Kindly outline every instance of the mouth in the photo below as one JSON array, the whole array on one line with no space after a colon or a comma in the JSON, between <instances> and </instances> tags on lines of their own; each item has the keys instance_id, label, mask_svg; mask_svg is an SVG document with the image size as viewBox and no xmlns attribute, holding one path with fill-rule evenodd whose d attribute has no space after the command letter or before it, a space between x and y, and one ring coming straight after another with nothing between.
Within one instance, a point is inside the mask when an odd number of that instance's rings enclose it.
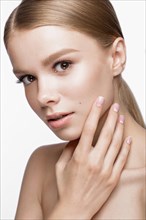
<instances>
[{"instance_id":1,"label":"mouth","mask_svg":"<svg viewBox=\"0 0 146 220\"><path fill-rule=\"evenodd\" d=\"M47 119L47 124L48 124L50 128L55 129L59 129L64 127L68 125L71 119L73 114L75 113L73 112L69 113L56 113L48 116Z\"/></svg>"}]
</instances>

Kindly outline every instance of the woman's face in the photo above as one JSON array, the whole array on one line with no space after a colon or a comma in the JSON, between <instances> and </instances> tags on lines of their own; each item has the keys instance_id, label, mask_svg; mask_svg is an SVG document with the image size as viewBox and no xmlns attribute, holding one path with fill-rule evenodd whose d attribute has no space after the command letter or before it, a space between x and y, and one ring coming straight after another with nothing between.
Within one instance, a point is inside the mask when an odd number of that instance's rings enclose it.
<instances>
[{"instance_id":1,"label":"woman's face","mask_svg":"<svg viewBox=\"0 0 146 220\"><path fill-rule=\"evenodd\" d=\"M12 34L8 44L8 53L10 57L16 77L23 81L25 90L26 97L31 107L36 113L50 128L59 138L66 140L73 140L79 138L84 124L93 103L98 96L105 96L105 103L103 113L107 110L113 101L113 83L112 62L110 49L103 49L96 40L82 33L65 29L57 26L46 26L30 30L26 30L16 31Z\"/></svg>"}]
</instances>

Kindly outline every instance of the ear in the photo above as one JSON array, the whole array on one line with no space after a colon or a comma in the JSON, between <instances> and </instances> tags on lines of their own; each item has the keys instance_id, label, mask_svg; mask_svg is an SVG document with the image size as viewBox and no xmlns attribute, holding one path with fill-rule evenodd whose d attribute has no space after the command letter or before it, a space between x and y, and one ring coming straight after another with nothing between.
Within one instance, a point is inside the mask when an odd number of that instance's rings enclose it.
<instances>
[{"instance_id":1,"label":"ear","mask_svg":"<svg viewBox=\"0 0 146 220\"><path fill-rule=\"evenodd\" d=\"M112 62L113 60L112 64L112 68L113 76L116 76L122 73L125 67L126 61L126 48L124 39L120 37L116 38L116 39L112 45Z\"/></svg>"}]
</instances>

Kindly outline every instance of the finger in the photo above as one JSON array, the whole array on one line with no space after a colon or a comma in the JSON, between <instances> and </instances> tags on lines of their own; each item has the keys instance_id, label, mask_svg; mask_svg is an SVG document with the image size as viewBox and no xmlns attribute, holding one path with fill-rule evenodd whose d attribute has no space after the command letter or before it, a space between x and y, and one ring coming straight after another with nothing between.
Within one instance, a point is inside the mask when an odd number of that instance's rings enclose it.
<instances>
[{"instance_id":1,"label":"finger","mask_svg":"<svg viewBox=\"0 0 146 220\"><path fill-rule=\"evenodd\" d=\"M108 115L104 125L102 129L99 137L95 146L94 153L99 156L99 154L102 161L104 158L108 148L109 147L112 140L115 129L117 123L119 108L120 108L118 103L116 103L111 106L111 107Z\"/></svg>"},{"instance_id":2,"label":"finger","mask_svg":"<svg viewBox=\"0 0 146 220\"><path fill-rule=\"evenodd\" d=\"M57 162L56 166L62 169L63 170L65 168L72 156L76 146L77 146L77 141L72 141L70 142L69 142L63 150L63 151Z\"/></svg>"},{"instance_id":3,"label":"finger","mask_svg":"<svg viewBox=\"0 0 146 220\"><path fill-rule=\"evenodd\" d=\"M123 144L123 145L119 154L113 167L112 178L118 180L125 165L127 161L128 155L131 147L132 139L130 136L128 137L127 137Z\"/></svg>"},{"instance_id":4,"label":"finger","mask_svg":"<svg viewBox=\"0 0 146 220\"><path fill-rule=\"evenodd\" d=\"M76 149L76 153L79 149L79 151L90 150L91 148L92 143L93 139L98 123L101 113L103 104L104 102L104 97L100 96L99 96L92 106L91 110L85 122L81 136L79 142L78 147Z\"/></svg>"},{"instance_id":5,"label":"finger","mask_svg":"<svg viewBox=\"0 0 146 220\"><path fill-rule=\"evenodd\" d=\"M124 130L124 116L122 115L120 115L118 121L115 132L113 138L113 139L109 148L105 157L104 163L106 167L108 167L110 169L112 168L116 158L119 152L122 145L123 134Z\"/></svg>"}]
</instances>

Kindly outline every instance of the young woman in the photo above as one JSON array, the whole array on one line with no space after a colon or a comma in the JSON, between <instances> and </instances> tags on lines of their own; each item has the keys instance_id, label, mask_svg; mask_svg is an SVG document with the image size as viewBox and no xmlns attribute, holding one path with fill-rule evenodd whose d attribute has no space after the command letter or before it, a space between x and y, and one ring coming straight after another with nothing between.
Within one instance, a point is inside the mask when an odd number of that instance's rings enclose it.
<instances>
[{"instance_id":1,"label":"young woman","mask_svg":"<svg viewBox=\"0 0 146 220\"><path fill-rule=\"evenodd\" d=\"M19 81L24 84L26 97L32 109L59 138L67 141L66 143L50 145L39 148L32 154L25 171L16 215L16 219L145 219L144 206L144 175L145 168L144 147L145 132L143 120L135 100L128 86L121 75L125 67L126 59L126 54L124 38L117 18L111 3L107 0L92 0L88 1L68 0L51 0L47 1L23 0L21 4L12 12L5 26L4 42L12 64L14 72Z\"/></svg>"}]
</instances>

